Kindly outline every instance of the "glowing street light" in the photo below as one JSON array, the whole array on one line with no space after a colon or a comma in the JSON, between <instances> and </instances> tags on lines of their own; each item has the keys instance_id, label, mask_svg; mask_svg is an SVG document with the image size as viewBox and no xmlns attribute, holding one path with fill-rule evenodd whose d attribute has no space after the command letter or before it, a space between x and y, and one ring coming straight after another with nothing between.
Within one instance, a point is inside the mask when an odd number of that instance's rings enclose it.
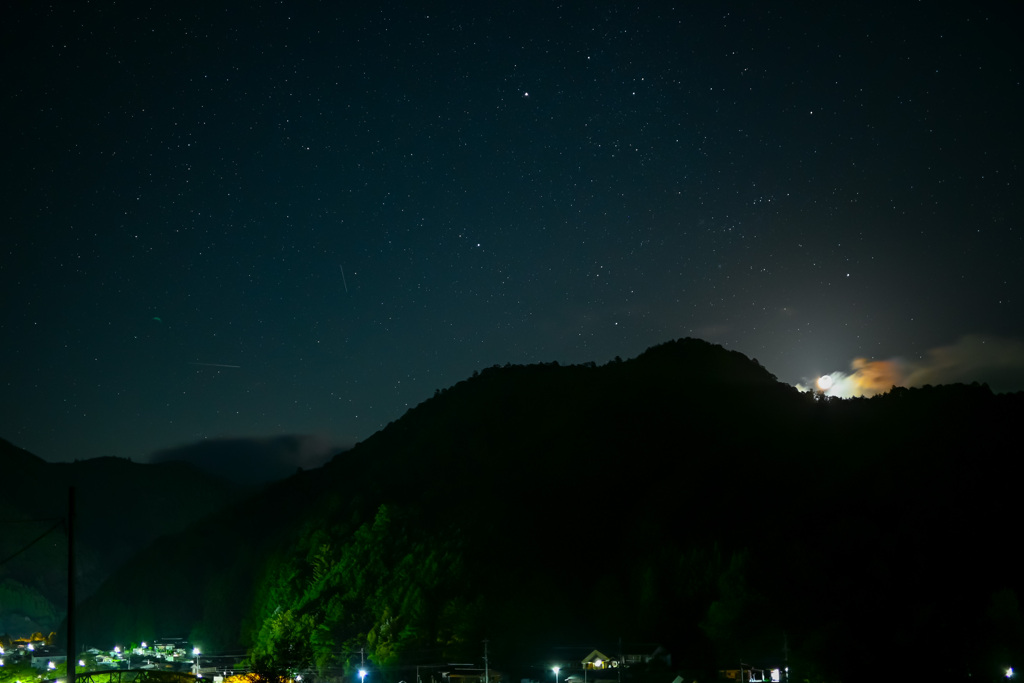
<instances>
[{"instance_id":1,"label":"glowing street light","mask_svg":"<svg viewBox=\"0 0 1024 683\"><path fill-rule=\"evenodd\" d=\"M193 654L195 658L194 671L194 675L199 678L199 661L200 651L198 647L193 647Z\"/></svg>"},{"instance_id":2,"label":"glowing street light","mask_svg":"<svg viewBox=\"0 0 1024 683\"><path fill-rule=\"evenodd\" d=\"M558 676L560 669L559 665L552 668L552 669L555 675L555 683L558 683Z\"/></svg>"},{"instance_id":3,"label":"glowing street light","mask_svg":"<svg viewBox=\"0 0 1024 683\"><path fill-rule=\"evenodd\" d=\"M363 683L365 678L367 674L367 672L364 668L359 670L360 682Z\"/></svg>"}]
</instances>

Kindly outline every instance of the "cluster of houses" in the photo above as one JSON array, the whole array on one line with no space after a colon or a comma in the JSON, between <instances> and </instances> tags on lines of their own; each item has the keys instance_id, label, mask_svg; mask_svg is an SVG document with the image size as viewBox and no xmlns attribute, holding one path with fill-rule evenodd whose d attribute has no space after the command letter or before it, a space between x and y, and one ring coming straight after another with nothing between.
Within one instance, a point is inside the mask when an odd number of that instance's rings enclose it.
<instances>
[{"instance_id":1,"label":"cluster of houses","mask_svg":"<svg viewBox=\"0 0 1024 683\"><path fill-rule=\"evenodd\" d=\"M643 664L660 663L667 666L671 664L669 653L660 646L649 652L609 656L600 650L594 649L585 654L586 650L577 648L563 648L559 654L551 658L551 666L546 672L546 676L540 680L530 679L522 679L519 683L550 683L552 674L555 683L622 683L624 671L629 667ZM502 683L504 677L500 671L486 670L468 665L462 666L456 665L450 670L441 671L441 683ZM431 681L437 680L431 677Z\"/></svg>"},{"instance_id":2,"label":"cluster of houses","mask_svg":"<svg viewBox=\"0 0 1024 683\"><path fill-rule=\"evenodd\" d=\"M114 648L108 651L91 648L82 653L83 659L79 661L79 666L86 666L85 658L100 667L142 669L161 669L192 670L197 660L194 650L189 649L183 639L165 639L149 645L145 643L130 649ZM67 661L66 651L49 645L46 640L20 640L12 642L7 653L0 646L0 656L6 655L18 660L28 658L32 668L41 671L52 670Z\"/></svg>"},{"instance_id":3,"label":"cluster of houses","mask_svg":"<svg viewBox=\"0 0 1024 683\"><path fill-rule=\"evenodd\" d=\"M563 654L552 658L550 668L540 680L522 679L520 683L561 683L620 683L631 677L625 671L633 667L654 665L664 667L665 671L671 671L671 656L667 650L658 645L647 651L635 647L633 654L624 652L615 656L610 656L599 650L568 652L576 648L565 648ZM781 683L786 676L784 668L776 666L754 665L743 663L734 668L718 670L718 680L739 683ZM467 665L441 672L441 681L436 683L504 683L501 672L471 667ZM683 679L677 676L671 683L684 683ZM435 682L432 676L431 683Z\"/></svg>"},{"instance_id":4,"label":"cluster of houses","mask_svg":"<svg viewBox=\"0 0 1024 683\"><path fill-rule=\"evenodd\" d=\"M193 668L195 660L194 651L189 649L183 639L164 639L149 645L145 642L127 651L116 646L112 651L105 652L94 648L86 650L85 654L92 657L97 665L119 668L123 666L132 669L176 669L181 670Z\"/></svg>"},{"instance_id":5,"label":"cluster of houses","mask_svg":"<svg viewBox=\"0 0 1024 683\"><path fill-rule=\"evenodd\" d=\"M198 649L190 648L184 639L163 639L150 645L146 643L124 650L119 647L106 651L92 648L85 651L79 666L91 665L121 669L153 669L187 671L197 674L208 673L200 667ZM621 654L613 658L596 649L583 656L579 653L566 653L557 664L553 664L547 675L554 674L554 683L621 683L624 670L632 666L659 663L669 668L671 664L669 653L659 647L652 652L641 654ZM13 641L6 652L0 645L0 666L5 655L18 660L28 657L33 668L41 672L54 669L67 660L66 653L48 644L47 639ZM499 671L478 668L471 665L450 665L451 669L438 671L441 680L436 683L502 683L502 675ZM784 674L777 668L759 668L743 664L737 668L718 671L720 680L742 683L780 683ZM215 683L223 681L216 668L209 669ZM520 683L545 683L549 677L544 677L541 682L525 678ZM684 683L678 677L673 683Z\"/></svg>"},{"instance_id":6,"label":"cluster of houses","mask_svg":"<svg viewBox=\"0 0 1024 683\"><path fill-rule=\"evenodd\" d=\"M47 639L40 637L15 639L5 648L0 644L0 665L4 664L3 660L7 658L18 661L28 658L32 667L40 670L53 669L56 665L66 661L66 655L63 650L52 647Z\"/></svg>"}]
</instances>

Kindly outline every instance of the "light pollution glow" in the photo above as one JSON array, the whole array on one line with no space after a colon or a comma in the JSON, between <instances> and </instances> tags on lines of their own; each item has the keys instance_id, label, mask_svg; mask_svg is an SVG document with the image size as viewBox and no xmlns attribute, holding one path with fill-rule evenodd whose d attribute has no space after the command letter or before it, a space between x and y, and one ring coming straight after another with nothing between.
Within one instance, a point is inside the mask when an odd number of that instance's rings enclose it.
<instances>
[{"instance_id":1,"label":"light pollution glow","mask_svg":"<svg viewBox=\"0 0 1024 683\"><path fill-rule=\"evenodd\" d=\"M849 372L835 371L795 386L802 391L810 391L812 383L825 395L845 398L858 397L869 397L887 392L894 387L919 387L927 385L980 382L989 384L996 392L1005 384L1008 390L1019 390L1024 376L1024 342L991 336L969 335L950 345L932 349L916 360L893 359L885 360L853 359Z\"/></svg>"}]
</instances>

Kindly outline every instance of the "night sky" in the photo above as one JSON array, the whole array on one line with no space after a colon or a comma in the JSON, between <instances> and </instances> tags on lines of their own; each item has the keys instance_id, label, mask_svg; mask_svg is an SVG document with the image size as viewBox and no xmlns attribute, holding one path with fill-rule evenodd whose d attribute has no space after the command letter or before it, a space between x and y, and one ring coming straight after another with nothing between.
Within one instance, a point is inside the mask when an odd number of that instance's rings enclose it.
<instances>
[{"instance_id":1,"label":"night sky","mask_svg":"<svg viewBox=\"0 0 1024 683\"><path fill-rule=\"evenodd\" d=\"M605 362L678 337L696 336L756 358L782 381L797 385L832 372L839 387L980 380L999 391L1024 390L1024 225L1022 221L1022 52L1014 3L767 3L465 2L75 2L19 2L2 10L3 225L0 231L0 436L51 461L116 455L146 462L154 453L207 440L285 437L315 455L362 440L439 390L494 364Z\"/></svg>"}]
</instances>

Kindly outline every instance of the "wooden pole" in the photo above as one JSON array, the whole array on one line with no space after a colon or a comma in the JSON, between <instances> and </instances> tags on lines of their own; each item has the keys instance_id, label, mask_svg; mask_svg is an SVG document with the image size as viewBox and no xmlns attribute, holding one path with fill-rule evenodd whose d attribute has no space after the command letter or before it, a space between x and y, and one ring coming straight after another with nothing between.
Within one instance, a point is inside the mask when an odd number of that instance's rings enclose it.
<instances>
[{"instance_id":1,"label":"wooden pole","mask_svg":"<svg viewBox=\"0 0 1024 683\"><path fill-rule=\"evenodd\" d=\"M67 573L67 640L66 644L67 654L67 683L76 683L76 675L77 657L75 637L75 579L74 526L75 490L72 485L69 489L67 521L68 559Z\"/></svg>"}]
</instances>

